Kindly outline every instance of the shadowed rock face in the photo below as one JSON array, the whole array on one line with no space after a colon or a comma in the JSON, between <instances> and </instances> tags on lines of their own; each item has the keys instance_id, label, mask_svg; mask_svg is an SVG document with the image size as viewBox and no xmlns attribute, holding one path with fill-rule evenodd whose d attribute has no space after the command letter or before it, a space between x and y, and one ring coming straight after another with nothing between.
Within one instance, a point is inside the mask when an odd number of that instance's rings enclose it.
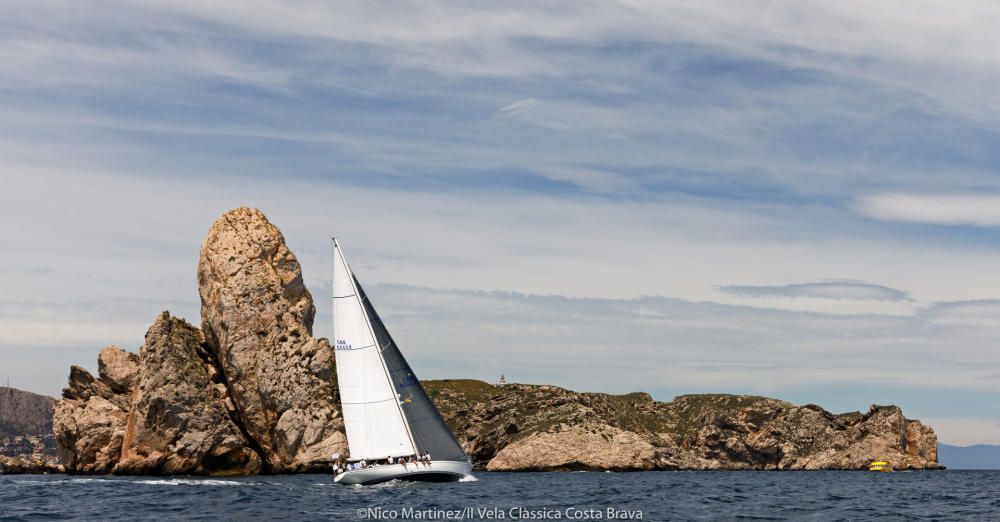
<instances>
[{"instance_id":1,"label":"shadowed rock face","mask_svg":"<svg viewBox=\"0 0 1000 522\"><path fill-rule=\"evenodd\" d=\"M145 343L141 350L137 386L133 392L131 408L126 420L120 458L112 472L120 474L252 474L260 471L260 457L249 446L225 407L231 403L219 374L207 353L200 330L164 312L148 330Z\"/></svg>"},{"instance_id":2,"label":"shadowed rock face","mask_svg":"<svg viewBox=\"0 0 1000 522\"><path fill-rule=\"evenodd\" d=\"M517 384L498 387L477 380L425 381L425 387L478 469L497 471L553 470L754 469L865 469L872 460L890 459L898 469L938 469L934 430L914 420L907 420L896 406L873 406L868 413L832 414L815 405L796 406L786 402L762 397L725 395L686 395L667 403L655 401L645 392L618 396L593 393L578 393L556 387Z\"/></svg>"},{"instance_id":3,"label":"shadowed rock face","mask_svg":"<svg viewBox=\"0 0 1000 522\"><path fill-rule=\"evenodd\" d=\"M164 311L149 329L139 356L116 347L105 348L99 355L99 378L95 379L83 368L72 366L69 385L55 408L54 429L65 469L72 473L169 474L245 474L259 472L260 460L229 417L225 387L216 382L218 374L208 357L201 331Z\"/></svg>"},{"instance_id":4,"label":"shadowed rock face","mask_svg":"<svg viewBox=\"0 0 1000 522\"><path fill-rule=\"evenodd\" d=\"M300 264L285 244L282 234L257 209L241 208L225 213L211 228L201 251L198 274L203 331L228 380L230 394L247 433L261 449L270 470L276 472L302 471L315 468L320 461L327 462L333 452L346 452L346 442L337 397L333 352L327 340L311 337L315 309L311 296L303 284Z\"/></svg>"}]
</instances>

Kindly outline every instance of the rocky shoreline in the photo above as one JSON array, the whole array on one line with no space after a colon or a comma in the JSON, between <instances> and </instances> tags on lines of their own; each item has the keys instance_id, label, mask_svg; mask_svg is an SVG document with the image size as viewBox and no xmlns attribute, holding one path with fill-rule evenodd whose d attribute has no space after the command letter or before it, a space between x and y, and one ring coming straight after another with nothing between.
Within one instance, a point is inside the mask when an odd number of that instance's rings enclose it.
<instances>
[{"instance_id":1,"label":"rocky shoreline","mask_svg":"<svg viewBox=\"0 0 1000 522\"><path fill-rule=\"evenodd\" d=\"M40 457L24 458L0 455L0 475L9 474L42 474L65 473L65 468L61 465L51 463Z\"/></svg>"},{"instance_id":2,"label":"rocky shoreline","mask_svg":"<svg viewBox=\"0 0 1000 522\"><path fill-rule=\"evenodd\" d=\"M932 429L916 420L906 419L897 406L872 406L867 413L832 414L817 405L797 406L784 401L754 396L710 394L680 396L670 402L655 401L646 393L619 395L580 393L553 386L514 384L499 387L473 380L425 381L425 387L478 469L495 471L792 470L865 470L873 459L891 459L898 469L944 469L937 461L937 440Z\"/></svg>"},{"instance_id":3,"label":"rocky shoreline","mask_svg":"<svg viewBox=\"0 0 1000 522\"><path fill-rule=\"evenodd\" d=\"M312 336L315 307L302 278L301 268L278 229L257 209L241 208L226 213L211 226L198 262L198 288L201 301L201 328L163 311L150 326L138 355L112 346L100 351L97 378L79 366L71 368L68 386L54 409L54 430L65 470L70 473L235 475L270 473L327 472L332 453L348 453L330 343ZM508 471L711 469L863 469L871 460L889 458L901 469L938 469L934 430L904 416L898 407L873 407L869 412L834 415L815 405L800 406L761 397L722 395L688 395L664 404L641 392L619 396L595 393L578 393L552 386L512 385L497 387L477 380L426 381L426 389L479 470Z\"/></svg>"}]
</instances>

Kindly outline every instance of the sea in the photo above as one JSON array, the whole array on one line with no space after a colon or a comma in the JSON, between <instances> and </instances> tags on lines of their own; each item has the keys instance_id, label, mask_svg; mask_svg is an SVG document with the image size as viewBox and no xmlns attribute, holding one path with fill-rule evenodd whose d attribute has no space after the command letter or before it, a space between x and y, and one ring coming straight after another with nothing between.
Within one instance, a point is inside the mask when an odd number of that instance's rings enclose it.
<instances>
[{"instance_id":1,"label":"sea","mask_svg":"<svg viewBox=\"0 0 1000 522\"><path fill-rule=\"evenodd\" d=\"M477 473L461 482L443 484L394 482L373 486L339 486L327 475L258 476L234 478L170 477L91 477L56 475L0 475L0 520L301 520L305 521L348 520L768 520L1000 520L1000 471L960 471L878 473L825 471L797 472L680 472Z\"/></svg>"}]
</instances>

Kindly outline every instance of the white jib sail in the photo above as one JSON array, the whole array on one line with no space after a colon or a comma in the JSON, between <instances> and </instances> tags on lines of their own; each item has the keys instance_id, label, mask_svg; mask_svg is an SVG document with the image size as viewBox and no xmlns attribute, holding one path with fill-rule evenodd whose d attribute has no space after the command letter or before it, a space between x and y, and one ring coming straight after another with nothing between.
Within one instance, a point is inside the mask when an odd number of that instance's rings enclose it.
<instances>
[{"instance_id":1,"label":"white jib sail","mask_svg":"<svg viewBox=\"0 0 1000 522\"><path fill-rule=\"evenodd\" d=\"M338 381L348 443L351 459L374 459L412 455L416 453L412 439L408 432L400 405L374 337L372 328L355 286L354 277L338 244L334 239L333 284L333 335Z\"/></svg>"}]
</instances>

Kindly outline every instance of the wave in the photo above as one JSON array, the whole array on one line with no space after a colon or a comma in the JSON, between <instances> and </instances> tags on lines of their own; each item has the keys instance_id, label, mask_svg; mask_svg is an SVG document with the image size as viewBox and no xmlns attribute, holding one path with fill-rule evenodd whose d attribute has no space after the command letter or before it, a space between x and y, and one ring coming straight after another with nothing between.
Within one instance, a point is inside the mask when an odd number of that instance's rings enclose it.
<instances>
[{"instance_id":1,"label":"wave","mask_svg":"<svg viewBox=\"0 0 1000 522\"><path fill-rule=\"evenodd\" d=\"M44 485L53 486L69 484L84 484L89 483L112 482L112 480L99 478L60 478L62 479L42 480L16 480L16 484L21 485L27 484L34 485Z\"/></svg>"},{"instance_id":2,"label":"wave","mask_svg":"<svg viewBox=\"0 0 1000 522\"><path fill-rule=\"evenodd\" d=\"M258 486L264 484L260 482L254 482L218 479L179 478L163 479L143 479L109 478L72 478L49 480L17 480L16 484L23 484L53 486L63 486L69 484L103 484L112 485L125 483L130 484L160 485L221 486Z\"/></svg>"},{"instance_id":3,"label":"wave","mask_svg":"<svg viewBox=\"0 0 1000 522\"><path fill-rule=\"evenodd\" d=\"M173 486L177 485L190 486L258 486L262 484L257 482L250 482L230 480L208 479L150 479L148 480L139 480L131 481L131 483L153 485L169 485Z\"/></svg>"}]
</instances>

